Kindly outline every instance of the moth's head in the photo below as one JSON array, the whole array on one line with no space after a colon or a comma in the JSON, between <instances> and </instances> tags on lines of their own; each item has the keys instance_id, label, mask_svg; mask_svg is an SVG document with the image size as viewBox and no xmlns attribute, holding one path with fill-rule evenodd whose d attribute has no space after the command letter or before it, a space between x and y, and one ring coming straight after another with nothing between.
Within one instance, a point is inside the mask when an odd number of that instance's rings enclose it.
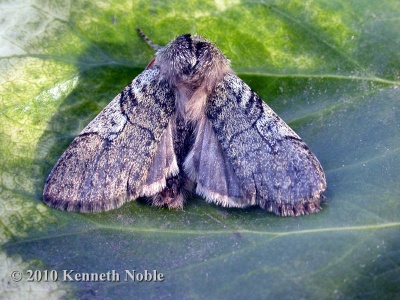
<instances>
[{"instance_id":1,"label":"moth's head","mask_svg":"<svg viewBox=\"0 0 400 300\"><path fill-rule=\"evenodd\" d=\"M158 50L156 56L154 64L160 67L161 73L168 78L173 85L181 85L196 88L203 86L209 86L215 84L216 80L221 79L226 72L230 70L229 61L216 46L207 40L197 35L185 34L178 37L165 46Z\"/></svg>"}]
</instances>

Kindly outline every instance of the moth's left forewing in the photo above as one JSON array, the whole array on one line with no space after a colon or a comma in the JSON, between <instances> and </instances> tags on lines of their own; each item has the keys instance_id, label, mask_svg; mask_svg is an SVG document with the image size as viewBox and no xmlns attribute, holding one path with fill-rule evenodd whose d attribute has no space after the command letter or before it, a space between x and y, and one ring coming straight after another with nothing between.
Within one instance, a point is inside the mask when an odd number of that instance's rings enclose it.
<instances>
[{"instance_id":1,"label":"moth's left forewing","mask_svg":"<svg viewBox=\"0 0 400 300\"><path fill-rule=\"evenodd\" d=\"M256 198L256 204L279 215L288 216L296 216L319 211L321 194L326 188L325 175L318 160L296 133L265 104L243 81L234 74L228 73L209 96L207 103L206 114L221 148L222 154L226 158L242 186L243 194L250 198L248 203L252 205L253 194Z\"/></svg>"}]
</instances>

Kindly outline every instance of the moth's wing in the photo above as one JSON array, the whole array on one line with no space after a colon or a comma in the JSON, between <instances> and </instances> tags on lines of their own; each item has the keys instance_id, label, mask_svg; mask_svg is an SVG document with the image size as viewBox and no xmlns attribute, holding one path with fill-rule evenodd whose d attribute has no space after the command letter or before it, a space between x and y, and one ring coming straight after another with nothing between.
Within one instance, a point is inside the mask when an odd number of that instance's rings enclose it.
<instances>
[{"instance_id":1,"label":"moth's wing","mask_svg":"<svg viewBox=\"0 0 400 300\"><path fill-rule=\"evenodd\" d=\"M198 188L197 192L205 196L207 200L229 206L243 206L256 204L279 215L288 216L294 216L317 212L320 208L320 199L326 187L325 175L319 161L294 131L281 119L239 78L233 74L227 74L224 78L216 87L207 100L206 117L201 125L205 128L202 138L202 131L199 131L194 148L198 151L191 153L186 164L192 177L197 180ZM209 153L203 153L203 146L208 147ZM211 180L206 179L211 175Z\"/></svg>"},{"instance_id":2,"label":"moth's wing","mask_svg":"<svg viewBox=\"0 0 400 300\"><path fill-rule=\"evenodd\" d=\"M254 199L245 197L240 180L236 175L228 156L224 153L210 122L205 116L199 122L196 131L196 137L192 148L185 160L184 167L185 172L192 181L196 182L196 193L206 198L207 201L216 203L228 207L245 207L249 205L256 204Z\"/></svg>"},{"instance_id":3,"label":"moth's wing","mask_svg":"<svg viewBox=\"0 0 400 300\"><path fill-rule=\"evenodd\" d=\"M172 116L175 110L175 93L167 81L160 77L159 69L153 66L142 73L104 108L102 112L77 136L55 165L46 182L43 195L44 200L48 205L61 209L72 211L90 212L108 210L119 207L125 202L144 195L152 195L162 190L165 185L165 177L179 172L173 147L172 130Z\"/></svg>"}]
</instances>

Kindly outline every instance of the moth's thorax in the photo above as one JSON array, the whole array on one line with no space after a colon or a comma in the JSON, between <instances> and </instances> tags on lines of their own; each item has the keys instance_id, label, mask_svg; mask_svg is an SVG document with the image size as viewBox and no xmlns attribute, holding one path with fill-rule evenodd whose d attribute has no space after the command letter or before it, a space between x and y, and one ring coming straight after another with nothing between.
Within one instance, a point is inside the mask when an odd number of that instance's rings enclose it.
<instances>
[{"instance_id":1,"label":"moth's thorax","mask_svg":"<svg viewBox=\"0 0 400 300\"><path fill-rule=\"evenodd\" d=\"M229 61L215 45L203 38L196 35L186 34L180 36L159 50L156 55L155 64L159 66L161 72L165 77L169 79L171 84L177 86L178 88L183 87L195 90L199 88L203 88L212 89L216 82L220 80L229 69Z\"/></svg>"},{"instance_id":2,"label":"moth's thorax","mask_svg":"<svg viewBox=\"0 0 400 300\"><path fill-rule=\"evenodd\" d=\"M175 87L177 95L177 106L178 110L185 119L189 121L198 121L201 115L203 115L207 96L230 69L229 61L215 45L203 38L197 35L186 34L178 37L157 52L155 63L160 69L163 78L167 78L172 86Z\"/></svg>"}]
</instances>

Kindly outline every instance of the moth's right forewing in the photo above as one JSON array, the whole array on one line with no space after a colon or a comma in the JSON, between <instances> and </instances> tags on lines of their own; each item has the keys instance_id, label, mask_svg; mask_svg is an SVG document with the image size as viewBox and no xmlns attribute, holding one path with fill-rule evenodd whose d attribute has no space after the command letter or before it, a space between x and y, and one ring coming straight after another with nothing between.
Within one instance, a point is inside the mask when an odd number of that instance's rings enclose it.
<instances>
[{"instance_id":1,"label":"moth's right forewing","mask_svg":"<svg viewBox=\"0 0 400 300\"><path fill-rule=\"evenodd\" d=\"M103 110L74 140L60 158L51 172L46 182L43 196L46 203L51 206L62 209L85 212L108 210L121 206L125 201L134 199L144 194L144 189L156 181L162 181L161 175L152 169L155 155L165 154L165 158L160 158L163 163L160 167L173 173L175 158L170 146L172 137L168 130L171 118L175 111L175 94L168 82L161 77L158 68L154 67L146 70L137 77L116 97Z\"/></svg>"}]
</instances>

